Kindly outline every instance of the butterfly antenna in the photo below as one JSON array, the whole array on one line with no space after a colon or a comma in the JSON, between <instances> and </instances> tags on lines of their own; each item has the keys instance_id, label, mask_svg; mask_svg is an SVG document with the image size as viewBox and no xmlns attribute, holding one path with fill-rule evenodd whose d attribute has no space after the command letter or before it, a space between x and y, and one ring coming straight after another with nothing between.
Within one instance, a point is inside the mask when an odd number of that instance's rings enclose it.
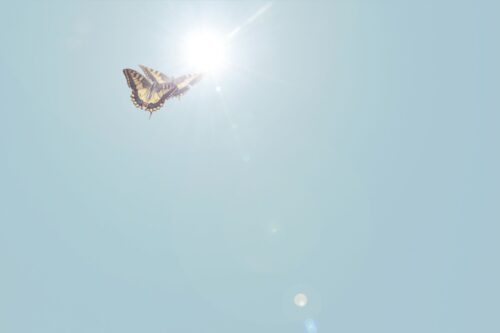
<instances>
[{"instance_id":1,"label":"butterfly antenna","mask_svg":"<svg viewBox=\"0 0 500 333\"><path fill-rule=\"evenodd\" d=\"M150 110L150 114L149 119L151 119L152 113Z\"/></svg>"}]
</instances>

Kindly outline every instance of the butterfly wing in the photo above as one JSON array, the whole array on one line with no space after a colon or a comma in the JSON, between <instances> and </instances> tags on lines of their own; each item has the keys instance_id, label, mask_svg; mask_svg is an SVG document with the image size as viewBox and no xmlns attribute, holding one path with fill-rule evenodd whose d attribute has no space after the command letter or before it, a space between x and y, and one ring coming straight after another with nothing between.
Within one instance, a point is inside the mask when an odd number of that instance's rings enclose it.
<instances>
[{"instance_id":1,"label":"butterfly wing","mask_svg":"<svg viewBox=\"0 0 500 333\"><path fill-rule=\"evenodd\" d=\"M160 72L141 65L141 69L143 70L146 77L134 70L128 69L123 70L128 85L132 91L131 98L134 104L137 108L151 112L157 111L164 105L165 101L173 97L180 97L202 78L203 74L199 73L184 75L175 79L171 79Z\"/></svg>"},{"instance_id":2,"label":"butterfly wing","mask_svg":"<svg viewBox=\"0 0 500 333\"><path fill-rule=\"evenodd\" d=\"M169 77L162 73L158 71L140 64L139 66L142 70L148 79L154 83L159 84L157 85L165 84L171 81Z\"/></svg>"},{"instance_id":3,"label":"butterfly wing","mask_svg":"<svg viewBox=\"0 0 500 333\"><path fill-rule=\"evenodd\" d=\"M195 74L190 74L184 75L174 79L174 85L175 83L177 89L174 91L171 97L179 97L186 93L193 85L197 83L202 79L203 75L202 73L193 73Z\"/></svg>"},{"instance_id":4,"label":"butterfly wing","mask_svg":"<svg viewBox=\"0 0 500 333\"><path fill-rule=\"evenodd\" d=\"M123 71L126 78L128 86L132 89L131 99L135 106L140 109L151 112L156 111L161 108L169 96L170 91L167 89L153 85L141 74L131 69L124 69Z\"/></svg>"}]
</instances>

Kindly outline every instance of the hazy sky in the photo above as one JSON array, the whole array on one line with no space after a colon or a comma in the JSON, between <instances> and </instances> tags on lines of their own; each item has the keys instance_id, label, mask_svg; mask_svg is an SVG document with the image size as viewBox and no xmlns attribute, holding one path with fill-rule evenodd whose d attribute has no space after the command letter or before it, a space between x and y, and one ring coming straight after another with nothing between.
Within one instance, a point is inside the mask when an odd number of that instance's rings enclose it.
<instances>
[{"instance_id":1,"label":"hazy sky","mask_svg":"<svg viewBox=\"0 0 500 333\"><path fill-rule=\"evenodd\" d=\"M500 286L499 137L499 3L495 1L276 1L272 3L247 1L79 1L30 1L3 3L0 13L1 63L0 180L0 332L5 333L134 333L138 332L237 333L499 332ZM251 21L233 37L228 51L232 66L205 79L180 100L170 101L148 121L148 113L133 108L122 69L144 64L172 75L186 74L179 45L186 32L208 28L225 35ZM292 302L299 291L307 295L309 303L301 309ZM267 4L268 10L252 21L252 16Z\"/></svg>"}]
</instances>

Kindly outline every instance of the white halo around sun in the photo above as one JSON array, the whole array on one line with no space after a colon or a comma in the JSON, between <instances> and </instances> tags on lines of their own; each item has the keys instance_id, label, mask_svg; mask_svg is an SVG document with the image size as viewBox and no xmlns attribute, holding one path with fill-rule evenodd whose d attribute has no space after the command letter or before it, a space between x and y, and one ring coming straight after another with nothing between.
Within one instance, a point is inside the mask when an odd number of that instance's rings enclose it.
<instances>
[{"instance_id":1,"label":"white halo around sun","mask_svg":"<svg viewBox=\"0 0 500 333\"><path fill-rule=\"evenodd\" d=\"M184 52L184 58L188 66L194 70L204 72L210 72L219 71L228 65L226 40L212 31L203 30L190 33L185 37L183 46Z\"/></svg>"}]
</instances>

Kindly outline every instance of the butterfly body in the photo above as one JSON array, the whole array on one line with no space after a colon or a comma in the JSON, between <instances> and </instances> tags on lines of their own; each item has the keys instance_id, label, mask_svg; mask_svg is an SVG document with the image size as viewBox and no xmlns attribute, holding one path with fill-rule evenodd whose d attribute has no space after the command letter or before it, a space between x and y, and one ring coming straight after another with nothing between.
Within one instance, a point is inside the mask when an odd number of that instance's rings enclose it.
<instances>
[{"instance_id":1,"label":"butterfly body","mask_svg":"<svg viewBox=\"0 0 500 333\"><path fill-rule=\"evenodd\" d=\"M131 99L134 105L138 108L147 111L151 113L158 110L164 105L165 101L173 97L180 97L193 85L201 80L203 74L199 73L184 75L177 78L171 78L160 72L145 66L140 66L145 76L132 69L124 69L123 72L126 78L128 86L132 90Z\"/></svg>"}]
</instances>

